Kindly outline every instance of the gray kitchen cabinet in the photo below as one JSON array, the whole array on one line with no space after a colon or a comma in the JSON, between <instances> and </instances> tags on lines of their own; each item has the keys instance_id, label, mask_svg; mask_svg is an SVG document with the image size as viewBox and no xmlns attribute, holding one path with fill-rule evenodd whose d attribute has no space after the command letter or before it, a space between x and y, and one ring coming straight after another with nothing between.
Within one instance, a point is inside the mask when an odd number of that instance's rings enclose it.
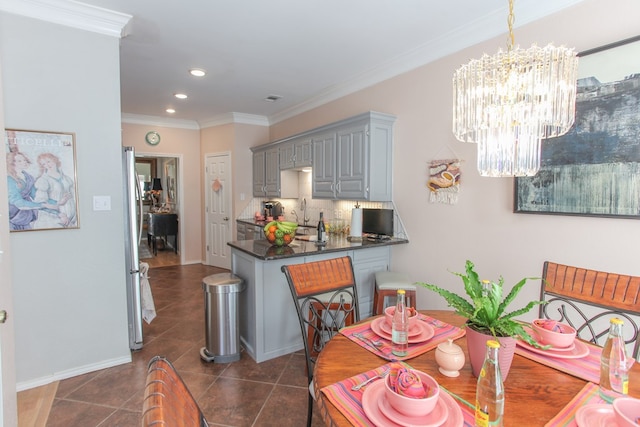
<instances>
[{"instance_id":1,"label":"gray kitchen cabinet","mask_svg":"<svg viewBox=\"0 0 640 427\"><path fill-rule=\"evenodd\" d=\"M312 138L313 155L312 182L312 198L334 198L335 194L336 162L336 136L335 132L331 132L324 134L320 134Z\"/></svg>"},{"instance_id":2,"label":"gray kitchen cabinet","mask_svg":"<svg viewBox=\"0 0 640 427\"><path fill-rule=\"evenodd\" d=\"M273 147L266 149L253 152L253 197L281 197L280 190L280 179L279 158L278 147Z\"/></svg>"},{"instance_id":3,"label":"gray kitchen cabinet","mask_svg":"<svg viewBox=\"0 0 640 427\"><path fill-rule=\"evenodd\" d=\"M246 238L246 231L247 225L242 222L238 221L236 221L236 231L237 229L236 236L236 240L240 241L241 240L245 240Z\"/></svg>"},{"instance_id":4,"label":"gray kitchen cabinet","mask_svg":"<svg viewBox=\"0 0 640 427\"><path fill-rule=\"evenodd\" d=\"M385 114L370 112L333 124L331 130L312 138L313 148L313 173L312 198L381 201L392 201L392 129L395 118Z\"/></svg>"},{"instance_id":5,"label":"gray kitchen cabinet","mask_svg":"<svg viewBox=\"0 0 640 427\"><path fill-rule=\"evenodd\" d=\"M390 246L350 250L271 260L262 260L232 246L231 253L233 274L243 278L246 288L239 295L240 316L239 323L240 339L247 353L258 363L298 351L303 348L297 316L287 281L281 270L281 266L305 263L346 256L351 256L358 293L361 320L369 317L372 311L375 280L375 272L388 269L391 254Z\"/></svg>"},{"instance_id":6,"label":"gray kitchen cabinet","mask_svg":"<svg viewBox=\"0 0 640 427\"><path fill-rule=\"evenodd\" d=\"M253 148L253 197L298 198L296 170L311 165L313 169L312 184L312 198L329 199L380 201L392 201L392 152L394 116L375 112L369 112L314 129L288 138Z\"/></svg>"},{"instance_id":7,"label":"gray kitchen cabinet","mask_svg":"<svg viewBox=\"0 0 640 427\"><path fill-rule=\"evenodd\" d=\"M281 170L296 169L312 166L312 140L308 136L279 144L279 161Z\"/></svg>"},{"instance_id":8,"label":"gray kitchen cabinet","mask_svg":"<svg viewBox=\"0 0 640 427\"><path fill-rule=\"evenodd\" d=\"M361 320L372 316L375 285L375 273L381 271L388 271L391 257L391 248L388 246L362 251L353 251L352 254L354 274L357 286L360 316Z\"/></svg>"}]
</instances>

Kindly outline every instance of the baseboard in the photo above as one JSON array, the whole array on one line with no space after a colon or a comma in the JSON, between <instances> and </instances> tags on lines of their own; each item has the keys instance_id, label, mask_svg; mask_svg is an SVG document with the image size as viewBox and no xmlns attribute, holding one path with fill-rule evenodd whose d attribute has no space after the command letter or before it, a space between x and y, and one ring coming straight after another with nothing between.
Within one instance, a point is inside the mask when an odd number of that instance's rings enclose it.
<instances>
[{"instance_id":1,"label":"baseboard","mask_svg":"<svg viewBox=\"0 0 640 427\"><path fill-rule=\"evenodd\" d=\"M131 356L126 356L124 357L107 360L94 364L87 365L55 373L53 375L39 378L24 382L16 383L16 389L18 392L49 384L53 382L58 381L96 371L132 362Z\"/></svg>"}]
</instances>

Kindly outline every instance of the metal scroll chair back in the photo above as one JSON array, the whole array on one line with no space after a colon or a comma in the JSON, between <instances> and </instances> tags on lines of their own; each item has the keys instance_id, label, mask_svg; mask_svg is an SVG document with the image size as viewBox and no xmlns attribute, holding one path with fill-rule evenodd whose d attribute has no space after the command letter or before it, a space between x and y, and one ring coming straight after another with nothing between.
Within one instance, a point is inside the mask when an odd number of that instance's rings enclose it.
<instances>
[{"instance_id":1,"label":"metal scroll chair back","mask_svg":"<svg viewBox=\"0 0 640 427\"><path fill-rule=\"evenodd\" d=\"M639 344L640 288L640 277L616 274L564 265L546 261L543 268L543 277L540 298L548 303L540 306L540 317L553 319L567 323L576 329L579 337L602 346L608 334L610 317L618 317L624 320L624 329L625 341L632 349L633 358L638 360Z\"/></svg>"},{"instance_id":2,"label":"metal scroll chair back","mask_svg":"<svg viewBox=\"0 0 640 427\"><path fill-rule=\"evenodd\" d=\"M317 356L331 338L343 327L359 321L359 314L357 290L350 256L296 265L287 265L280 267L287 279L290 288L297 312L304 344L308 381L310 388L308 407L307 426L311 425L314 397L312 384L313 370Z\"/></svg>"},{"instance_id":3,"label":"metal scroll chair back","mask_svg":"<svg viewBox=\"0 0 640 427\"><path fill-rule=\"evenodd\" d=\"M183 381L169 360L161 356L155 356L149 363L144 394L142 421L142 427L208 427L208 424L200 408Z\"/></svg>"}]
</instances>

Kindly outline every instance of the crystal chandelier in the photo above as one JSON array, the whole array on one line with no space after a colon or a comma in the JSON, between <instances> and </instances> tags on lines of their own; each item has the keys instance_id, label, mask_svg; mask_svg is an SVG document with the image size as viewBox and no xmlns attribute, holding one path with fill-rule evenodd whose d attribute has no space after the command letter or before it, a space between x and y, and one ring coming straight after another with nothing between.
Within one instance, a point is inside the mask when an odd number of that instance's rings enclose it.
<instances>
[{"instance_id":1,"label":"crystal chandelier","mask_svg":"<svg viewBox=\"0 0 640 427\"><path fill-rule=\"evenodd\" d=\"M499 177L510 176L533 176L538 172L540 165L541 139L564 135L574 123L578 58L573 49L551 45L541 48L535 45L526 50L514 47L513 24L513 0L509 0L509 39L507 52L500 50L493 56L485 55L460 67L453 76L453 131L457 139L464 142L473 142L478 144L477 168L481 176Z\"/></svg>"}]
</instances>

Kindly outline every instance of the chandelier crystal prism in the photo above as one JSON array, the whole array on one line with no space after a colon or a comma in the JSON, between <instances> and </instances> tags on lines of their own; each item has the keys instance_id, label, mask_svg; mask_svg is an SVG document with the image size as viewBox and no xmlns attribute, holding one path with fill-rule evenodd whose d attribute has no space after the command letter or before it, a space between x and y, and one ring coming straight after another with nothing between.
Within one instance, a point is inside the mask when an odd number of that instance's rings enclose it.
<instances>
[{"instance_id":1,"label":"chandelier crystal prism","mask_svg":"<svg viewBox=\"0 0 640 427\"><path fill-rule=\"evenodd\" d=\"M541 139L564 135L574 124L578 59L573 49L548 45L544 47L533 46L525 50L513 46L513 0L509 0L509 29L510 41L507 52L500 50L493 56L485 55L460 67L453 75L453 133L459 141L478 143L477 167L481 176L499 177L512 176L535 176L540 167Z\"/></svg>"}]
</instances>

